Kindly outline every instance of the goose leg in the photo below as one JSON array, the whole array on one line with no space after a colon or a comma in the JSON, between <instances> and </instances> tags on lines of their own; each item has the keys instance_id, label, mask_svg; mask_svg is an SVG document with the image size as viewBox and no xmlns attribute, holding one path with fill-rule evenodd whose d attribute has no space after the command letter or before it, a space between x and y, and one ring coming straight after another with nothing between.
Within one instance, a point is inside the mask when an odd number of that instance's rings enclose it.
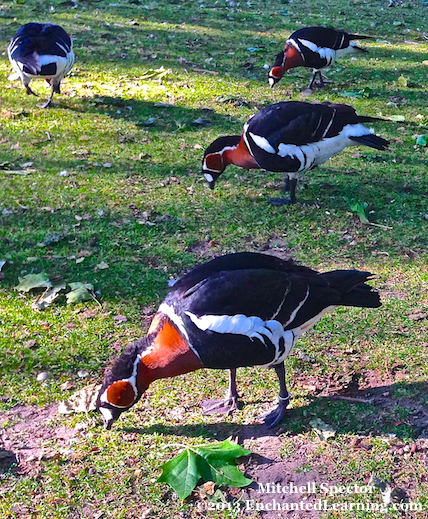
<instances>
[{"instance_id":1,"label":"goose leg","mask_svg":"<svg viewBox=\"0 0 428 519\"><path fill-rule=\"evenodd\" d=\"M315 82L315 79L317 75L318 71L314 69L312 73L312 76L307 88L307 89L311 90Z\"/></svg>"},{"instance_id":2,"label":"goose leg","mask_svg":"<svg viewBox=\"0 0 428 519\"><path fill-rule=\"evenodd\" d=\"M37 97L38 95L31 89L29 85L30 81L29 79L25 78L23 80L23 84L26 90L27 95L33 95Z\"/></svg>"},{"instance_id":3,"label":"goose leg","mask_svg":"<svg viewBox=\"0 0 428 519\"><path fill-rule=\"evenodd\" d=\"M323 77L321 72L319 69L318 74L319 80L318 87L321 88L325 88L324 78Z\"/></svg>"},{"instance_id":4,"label":"goose leg","mask_svg":"<svg viewBox=\"0 0 428 519\"><path fill-rule=\"evenodd\" d=\"M287 205L296 203L296 197L295 193L297 182L297 178L290 178L288 174L284 179L284 182L281 188L281 193L284 194L288 191L290 195L289 198L282 198L284 197L269 199L269 204L273 206Z\"/></svg>"},{"instance_id":5,"label":"goose leg","mask_svg":"<svg viewBox=\"0 0 428 519\"><path fill-rule=\"evenodd\" d=\"M50 106L51 106L52 101L54 93L53 89L51 93L51 94L48 100L44 103L38 105L38 107L42 108L46 108Z\"/></svg>"},{"instance_id":6,"label":"goose leg","mask_svg":"<svg viewBox=\"0 0 428 519\"><path fill-rule=\"evenodd\" d=\"M290 191L290 180L289 175L285 175L287 176L284 176L283 183L281 187L281 193L284 194Z\"/></svg>"},{"instance_id":7,"label":"goose leg","mask_svg":"<svg viewBox=\"0 0 428 519\"><path fill-rule=\"evenodd\" d=\"M280 387L279 398L279 404L277 408L259 418L263 418L265 423L268 428L272 428L280 422L284 416L290 399L288 391L286 387L285 374L285 369L284 362L282 362L275 366L275 370L278 377Z\"/></svg>"},{"instance_id":8,"label":"goose leg","mask_svg":"<svg viewBox=\"0 0 428 519\"><path fill-rule=\"evenodd\" d=\"M204 414L231 414L238 409L237 404L239 396L237 391L236 380L236 369L229 369L229 388L225 398L223 399L203 401L201 404L204 410Z\"/></svg>"}]
</instances>

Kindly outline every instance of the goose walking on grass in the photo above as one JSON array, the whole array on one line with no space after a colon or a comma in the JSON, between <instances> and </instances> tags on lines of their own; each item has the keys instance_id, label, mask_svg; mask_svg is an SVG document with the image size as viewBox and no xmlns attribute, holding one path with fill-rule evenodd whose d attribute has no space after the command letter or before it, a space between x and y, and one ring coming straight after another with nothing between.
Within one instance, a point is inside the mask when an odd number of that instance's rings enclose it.
<instances>
[{"instance_id":1,"label":"goose walking on grass","mask_svg":"<svg viewBox=\"0 0 428 519\"><path fill-rule=\"evenodd\" d=\"M60 92L60 84L64 77L71 69L74 63L74 56L71 38L63 28L57 25L49 23L42 24L32 22L20 27L8 46L8 54L10 62L16 74L11 75L8 79L16 79L20 78L28 95L38 95L29 87L31 80L41 78L46 80L51 85L51 93L48 101L38 106L45 108L51 105L54 94Z\"/></svg>"}]
</instances>

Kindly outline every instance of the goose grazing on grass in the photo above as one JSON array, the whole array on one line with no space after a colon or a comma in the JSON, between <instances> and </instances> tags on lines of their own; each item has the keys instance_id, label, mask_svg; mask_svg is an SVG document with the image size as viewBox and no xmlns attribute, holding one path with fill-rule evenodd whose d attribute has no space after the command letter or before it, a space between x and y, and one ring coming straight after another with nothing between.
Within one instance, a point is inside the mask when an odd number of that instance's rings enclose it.
<instances>
[{"instance_id":1,"label":"goose grazing on grass","mask_svg":"<svg viewBox=\"0 0 428 519\"><path fill-rule=\"evenodd\" d=\"M325 86L321 70L331 65L338 59L347 54L369 52L355 44L354 40L369 39L371 37L352 34L330 28L314 26L300 29L294 32L286 41L284 49L277 55L275 63L269 73L269 83L272 88L282 78L286 71L300 66L313 69L312 77L307 88L310 89L314 86L322 88ZM315 80L318 75L320 81L315 84Z\"/></svg>"},{"instance_id":2,"label":"goose grazing on grass","mask_svg":"<svg viewBox=\"0 0 428 519\"><path fill-rule=\"evenodd\" d=\"M28 94L38 96L29 86L32 79L43 78L51 85L51 94L48 101L38 106L45 108L51 105L54 93L60 93L60 82L71 69L74 63L74 55L70 37L62 27L49 23L42 24L32 22L20 27L8 46L8 54L12 67L17 72L8 78L15 79L20 78Z\"/></svg>"},{"instance_id":3,"label":"goose grazing on grass","mask_svg":"<svg viewBox=\"0 0 428 519\"><path fill-rule=\"evenodd\" d=\"M274 367L280 386L278 407L264 417L267 426L272 427L280 423L290 399L286 386L284 361L301 335L308 330L329 310L337 306L376 308L381 305L379 294L365 283L373 274L355 270L342 270L320 273L303 266L296 265L293 261L262 254L245 252L222 256L196 267L176 282L153 318L147 336L126 347L106 375L98 396L97 407L103 416L105 428L109 429L122 413L135 405L153 381L172 377L204 368L230 369L230 386L225 400L204 402L203 406L208 413L229 413L236 409L238 394L236 384L236 368L252 366Z\"/></svg>"},{"instance_id":4,"label":"goose grazing on grass","mask_svg":"<svg viewBox=\"0 0 428 519\"><path fill-rule=\"evenodd\" d=\"M282 205L296 202L295 192L298 174L312 169L325 162L348 146L362 145L384 151L388 145L388 141L374 134L372 130L364 126L363 123L383 120L375 117L357 115L353 107L343 104L334 104L327 102L317 104L295 101L288 101L270 105L256 114L245 124L241 135L219 137L205 150L202 167L202 172L208 182L209 189L213 189L216 181L230 163L246 169L260 168L269 171L286 173L282 192L290 191L290 198L278 198L270 200L271 205Z\"/></svg>"}]
</instances>

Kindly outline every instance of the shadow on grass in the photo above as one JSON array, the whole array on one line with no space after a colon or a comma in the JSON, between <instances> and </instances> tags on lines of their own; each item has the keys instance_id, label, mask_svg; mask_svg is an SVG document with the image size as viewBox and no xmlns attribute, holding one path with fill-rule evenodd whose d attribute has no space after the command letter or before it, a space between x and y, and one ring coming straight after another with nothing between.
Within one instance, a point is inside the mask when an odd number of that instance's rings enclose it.
<instances>
[{"instance_id":1,"label":"shadow on grass","mask_svg":"<svg viewBox=\"0 0 428 519\"><path fill-rule=\"evenodd\" d=\"M403 439L428 437L428 385L424 382L407 383L399 382L393 384L354 391L352 395L334 394L324 397L314 397L312 402L306 406L289 409L286 417L278 427L269 430L264 424L244 425L220 422L214 424L168 425L159 424L137 428L122 428L124 432L146 435L152 434L207 438L221 441L233 435L239 435L240 441L250 438L255 439L266 436L275 436L284 433L288 436L298 435L312 429L310 422L313 418L320 418L333 427L338 435L345 434L361 435L374 437L391 435Z\"/></svg>"},{"instance_id":2,"label":"shadow on grass","mask_svg":"<svg viewBox=\"0 0 428 519\"><path fill-rule=\"evenodd\" d=\"M81 101L96 105L83 109L68 106L69 110L81 112L90 112L99 113L100 106L104 114L114 119L124 119L129 122L133 122L138 127L145 130L150 134L158 132L172 132L176 134L186 132L200 132L201 128L217 126L223 128L229 128L233 125L236 126L236 121L228 115L221 115L208 108L193 109L167 103L144 101L138 100L132 97L128 98L115 96L109 96L96 94L92 97L82 97ZM241 131L239 122L237 134Z\"/></svg>"}]
</instances>

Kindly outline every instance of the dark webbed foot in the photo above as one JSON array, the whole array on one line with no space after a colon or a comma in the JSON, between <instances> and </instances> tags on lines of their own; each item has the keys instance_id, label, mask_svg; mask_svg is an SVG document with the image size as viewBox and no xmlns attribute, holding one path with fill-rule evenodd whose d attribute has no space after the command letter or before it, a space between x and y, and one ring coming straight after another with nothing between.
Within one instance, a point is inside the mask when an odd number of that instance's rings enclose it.
<instances>
[{"instance_id":1,"label":"dark webbed foot","mask_svg":"<svg viewBox=\"0 0 428 519\"><path fill-rule=\"evenodd\" d=\"M211 400L202 402L201 405L204 410L204 414L225 414L230 415L238 409L237 404L239 397L236 384L236 368L231 368L229 371L229 386L228 391L224 399Z\"/></svg>"},{"instance_id":2,"label":"dark webbed foot","mask_svg":"<svg viewBox=\"0 0 428 519\"><path fill-rule=\"evenodd\" d=\"M30 85L24 85L26 90L27 95L32 95L38 97L38 94L35 93L29 86Z\"/></svg>"},{"instance_id":3,"label":"dark webbed foot","mask_svg":"<svg viewBox=\"0 0 428 519\"><path fill-rule=\"evenodd\" d=\"M43 108L47 108L52 105L52 101L54 93L53 89L51 93L51 94L48 100L44 103L38 105L38 107Z\"/></svg>"},{"instance_id":4,"label":"dark webbed foot","mask_svg":"<svg viewBox=\"0 0 428 519\"><path fill-rule=\"evenodd\" d=\"M40 108L47 108L51 106L52 104L52 99L48 99L45 103L38 104L37 106Z\"/></svg>"},{"instance_id":5,"label":"dark webbed foot","mask_svg":"<svg viewBox=\"0 0 428 519\"><path fill-rule=\"evenodd\" d=\"M282 197L278 198L273 198L268 200L269 205L274 206L278 206L287 205L295 203L295 202L292 201L291 198L285 198Z\"/></svg>"},{"instance_id":6,"label":"dark webbed foot","mask_svg":"<svg viewBox=\"0 0 428 519\"><path fill-rule=\"evenodd\" d=\"M289 403L289 395L285 398L279 397L279 403L278 407L273 410L272 411L261 416L260 419L263 419L265 424L268 428L272 428L278 424L282 420L286 413L286 409Z\"/></svg>"},{"instance_id":7,"label":"dark webbed foot","mask_svg":"<svg viewBox=\"0 0 428 519\"><path fill-rule=\"evenodd\" d=\"M269 199L268 201L270 205L274 206L278 206L292 204L296 203L296 196L295 194L297 182L297 178L290 178L289 175L284 177L284 181L281 189L281 193L284 194L289 190L290 196L289 198L282 198L284 197Z\"/></svg>"},{"instance_id":8,"label":"dark webbed foot","mask_svg":"<svg viewBox=\"0 0 428 519\"><path fill-rule=\"evenodd\" d=\"M204 401L200 404L204 411L204 414L224 414L231 415L234 411L238 410L237 401L238 403L238 398L234 397L228 397L224 399L210 400Z\"/></svg>"}]
</instances>

